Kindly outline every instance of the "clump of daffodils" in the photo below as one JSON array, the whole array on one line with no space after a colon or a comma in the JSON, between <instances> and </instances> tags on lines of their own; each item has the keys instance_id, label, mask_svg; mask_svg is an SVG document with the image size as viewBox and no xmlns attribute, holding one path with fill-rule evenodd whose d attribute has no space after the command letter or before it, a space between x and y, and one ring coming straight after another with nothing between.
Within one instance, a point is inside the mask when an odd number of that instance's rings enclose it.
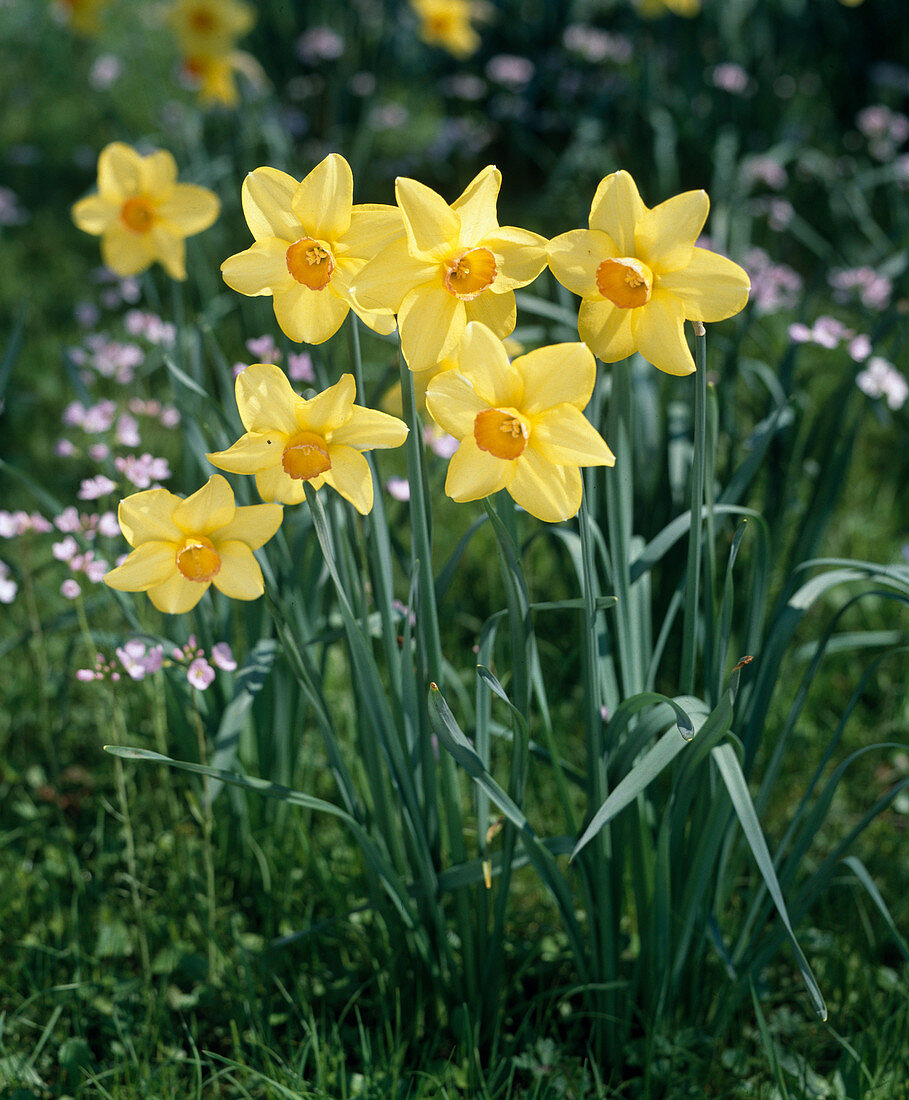
<instances>
[{"instance_id":1,"label":"clump of daffodils","mask_svg":"<svg viewBox=\"0 0 909 1100\"><path fill-rule=\"evenodd\" d=\"M238 40L250 30L255 22L255 11L250 5L239 0L174 0L165 10L165 19L172 30L181 55L184 74L198 86L200 100L204 104L214 103L233 108L240 100L235 77L238 72L245 72L255 80L259 79L259 68L253 57L236 48Z\"/></svg>"}]
</instances>

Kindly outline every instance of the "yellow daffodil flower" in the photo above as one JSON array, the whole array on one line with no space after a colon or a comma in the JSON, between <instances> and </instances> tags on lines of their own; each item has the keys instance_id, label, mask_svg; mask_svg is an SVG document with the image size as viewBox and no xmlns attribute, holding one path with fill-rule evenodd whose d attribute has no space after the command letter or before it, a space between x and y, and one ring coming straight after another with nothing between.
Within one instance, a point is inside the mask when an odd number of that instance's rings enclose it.
<instances>
[{"instance_id":1,"label":"yellow daffodil flower","mask_svg":"<svg viewBox=\"0 0 909 1100\"><path fill-rule=\"evenodd\" d=\"M197 89L201 106L218 105L230 108L236 107L240 100L236 77L238 73L244 74L252 83L260 88L265 86L265 76L258 62L249 54L243 51L233 50L225 53L205 54L200 53L185 58L182 72Z\"/></svg>"},{"instance_id":2,"label":"yellow daffodil flower","mask_svg":"<svg viewBox=\"0 0 909 1100\"><path fill-rule=\"evenodd\" d=\"M411 0L411 6L419 20L418 35L427 44L441 47L456 57L465 58L477 51L481 41L471 22L485 16L487 5L469 0Z\"/></svg>"},{"instance_id":3,"label":"yellow daffodil flower","mask_svg":"<svg viewBox=\"0 0 909 1100\"><path fill-rule=\"evenodd\" d=\"M176 162L169 152L162 150L143 156L130 146L117 142L103 148L98 160L98 193L83 198L72 207L72 216L77 227L100 238L103 262L115 273L124 277L141 273L158 260L173 279L185 279L185 238L207 229L216 220L220 210L220 202L214 193L200 186L178 183Z\"/></svg>"},{"instance_id":4,"label":"yellow daffodil flower","mask_svg":"<svg viewBox=\"0 0 909 1100\"><path fill-rule=\"evenodd\" d=\"M483 324L468 324L460 348L457 368L438 374L427 388L426 405L435 422L461 443L450 461L444 491L457 502L473 501L505 488L519 506L545 522L557 522L574 516L580 507L582 491L581 466L614 466L614 454L582 413L593 392L596 374L595 358L583 343L566 343L534 350L509 363L503 343Z\"/></svg>"},{"instance_id":5,"label":"yellow daffodil flower","mask_svg":"<svg viewBox=\"0 0 909 1100\"><path fill-rule=\"evenodd\" d=\"M238 39L247 33L255 23L255 11L250 5L238 0L175 0L164 10L164 16L174 33L182 53L187 57L223 55L230 52Z\"/></svg>"},{"instance_id":6,"label":"yellow daffodil flower","mask_svg":"<svg viewBox=\"0 0 909 1100\"><path fill-rule=\"evenodd\" d=\"M283 332L293 341L317 344L326 341L338 330L351 308L371 329L387 335L394 330L395 320L389 308L364 308L351 297L350 285L367 261L404 233L400 212L394 207L376 204L352 205L353 181L350 167L343 157L333 152L300 182L275 168L259 167L246 177L242 190L243 211L256 242L248 249L227 259L221 266L223 278L232 289L249 296L273 295L275 315Z\"/></svg>"},{"instance_id":7,"label":"yellow daffodil flower","mask_svg":"<svg viewBox=\"0 0 909 1100\"><path fill-rule=\"evenodd\" d=\"M751 284L743 268L724 257L695 245L709 211L709 199L704 191L685 192L651 209L643 204L631 175L621 170L603 179L596 192L589 216L589 230L573 230L550 241L550 267L560 283L582 298L578 324L581 337L604 362L615 362L637 352L661 370L674 375L687 375L696 368L684 333L684 321L718 322L735 314L745 306Z\"/></svg>"},{"instance_id":8,"label":"yellow daffodil flower","mask_svg":"<svg viewBox=\"0 0 909 1100\"><path fill-rule=\"evenodd\" d=\"M100 21L99 16L102 9L110 5L111 0L54 0L55 6L74 31L86 35L96 34L100 28Z\"/></svg>"},{"instance_id":9,"label":"yellow daffodil flower","mask_svg":"<svg viewBox=\"0 0 909 1100\"><path fill-rule=\"evenodd\" d=\"M647 18L655 18L669 12L686 17L696 16L701 11L701 0L636 0L636 6L641 15Z\"/></svg>"},{"instance_id":10,"label":"yellow daffodil flower","mask_svg":"<svg viewBox=\"0 0 909 1100\"><path fill-rule=\"evenodd\" d=\"M237 507L230 484L217 473L200 489L185 500L163 488L150 489L124 498L118 508L118 522L128 543L134 548L123 563L103 577L105 584L120 591L145 591L159 611L176 614L191 611L211 584L232 599L253 600L264 594L263 574L252 552L273 536L282 522L283 510L277 503Z\"/></svg>"},{"instance_id":11,"label":"yellow daffodil flower","mask_svg":"<svg viewBox=\"0 0 909 1100\"><path fill-rule=\"evenodd\" d=\"M345 373L335 385L308 400L299 397L280 368L270 364L252 364L238 375L235 388L238 408L246 433L227 450L206 455L215 466L234 473L254 474L261 497L287 504L299 504L305 497L304 482L318 489L326 483L365 515L373 506L374 489L369 465L361 452L400 446L408 434L408 426L393 416L353 404L357 392L353 376Z\"/></svg>"},{"instance_id":12,"label":"yellow daffodil flower","mask_svg":"<svg viewBox=\"0 0 909 1100\"><path fill-rule=\"evenodd\" d=\"M468 322L477 321L487 325L500 339L512 333L516 320L514 289L532 283L546 264L546 239L520 228L498 226L496 208L502 174L492 165L479 173L451 207L434 191L413 179L399 178L396 182L396 197L403 216L406 237L388 246L363 268L350 290L355 300L366 307L386 307L397 313L403 356L412 371L428 370L454 355Z\"/></svg>"}]
</instances>

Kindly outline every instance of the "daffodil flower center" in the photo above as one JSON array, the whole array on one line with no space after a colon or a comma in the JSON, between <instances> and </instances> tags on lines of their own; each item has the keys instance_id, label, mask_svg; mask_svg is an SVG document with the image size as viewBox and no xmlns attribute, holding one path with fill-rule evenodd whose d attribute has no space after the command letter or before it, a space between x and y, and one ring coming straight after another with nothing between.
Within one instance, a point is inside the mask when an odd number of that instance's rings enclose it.
<instances>
[{"instance_id":1,"label":"daffodil flower center","mask_svg":"<svg viewBox=\"0 0 909 1100\"><path fill-rule=\"evenodd\" d=\"M212 542L207 537L195 535L186 538L176 557L176 567L187 580L203 583L210 582L221 568L221 560Z\"/></svg>"},{"instance_id":2,"label":"daffodil flower center","mask_svg":"<svg viewBox=\"0 0 909 1100\"><path fill-rule=\"evenodd\" d=\"M216 21L211 11L204 7L199 7L192 11L189 17L189 23L193 31L202 34L207 34L214 30Z\"/></svg>"},{"instance_id":3,"label":"daffodil flower center","mask_svg":"<svg viewBox=\"0 0 909 1100\"><path fill-rule=\"evenodd\" d=\"M627 309L643 306L650 300L653 282L653 275L649 267L635 258L625 257L613 259L605 259L598 267L596 273L596 283L601 294L619 308Z\"/></svg>"},{"instance_id":4,"label":"daffodil flower center","mask_svg":"<svg viewBox=\"0 0 909 1100\"><path fill-rule=\"evenodd\" d=\"M468 301L475 298L492 285L496 277L497 271L494 254L488 249L480 247L450 257L445 264L444 282L447 290L452 294L462 300Z\"/></svg>"},{"instance_id":5,"label":"daffodil flower center","mask_svg":"<svg viewBox=\"0 0 909 1100\"><path fill-rule=\"evenodd\" d=\"M287 475L296 480L309 480L320 476L332 467L327 443L323 437L315 433L301 432L289 439L282 455L282 466Z\"/></svg>"},{"instance_id":6,"label":"daffodil flower center","mask_svg":"<svg viewBox=\"0 0 909 1100\"><path fill-rule=\"evenodd\" d=\"M136 233L144 233L149 231L157 219L154 203L149 198L142 196L137 196L126 199L121 208L120 213L121 220L128 229Z\"/></svg>"},{"instance_id":7,"label":"daffodil flower center","mask_svg":"<svg viewBox=\"0 0 909 1100\"><path fill-rule=\"evenodd\" d=\"M528 427L520 417L511 411L491 408L477 414L474 425L474 436L478 447L497 458L511 460L518 458L526 448L529 432Z\"/></svg>"},{"instance_id":8,"label":"daffodil flower center","mask_svg":"<svg viewBox=\"0 0 909 1100\"><path fill-rule=\"evenodd\" d=\"M314 239L307 237L298 240L289 246L286 255L286 263L288 270L296 281L312 290L322 290L329 284L335 264L328 250Z\"/></svg>"}]
</instances>

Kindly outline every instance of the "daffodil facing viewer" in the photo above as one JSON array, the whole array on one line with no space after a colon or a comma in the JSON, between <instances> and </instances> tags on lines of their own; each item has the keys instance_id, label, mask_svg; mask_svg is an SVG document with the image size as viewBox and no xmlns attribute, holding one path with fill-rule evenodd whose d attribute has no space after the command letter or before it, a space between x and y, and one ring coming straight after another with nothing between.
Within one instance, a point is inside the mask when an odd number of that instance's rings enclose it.
<instances>
[{"instance_id":1,"label":"daffodil facing viewer","mask_svg":"<svg viewBox=\"0 0 909 1100\"><path fill-rule=\"evenodd\" d=\"M231 52L239 38L245 35L255 23L255 9L241 0L175 0L164 9L164 18L172 29L182 53L186 56L223 54Z\"/></svg>"},{"instance_id":2,"label":"daffodil facing viewer","mask_svg":"<svg viewBox=\"0 0 909 1100\"><path fill-rule=\"evenodd\" d=\"M352 205L353 177L346 159L333 152L300 182L275 168L261 167L248 174L242 189L243 211L256 242L247 250L228 258L220 267L225 281L234 290L249 296L273 295L275 315L282 330L293 341L317 344L329 339L340 327L351 307L370 328L387 335L394 330L395 320L389 308L361 308L350 295L350 285L367 261L404 233L399 210L380 204Z\"/></svg>"},{"instance_id":3,"label":"daffodil facing viewer","mask_svg":"<svg viewBox=\"0 0 909 1100\"><path fill-rule=\"evenodd\" d=\"M573 230L550 241L550 267L560 283L582 298L578 323L580 336L604 362L617 362L636 351L661 370L672 375L686 375L696 370L684 331L684 321L716 322L735 315L745 306L751 286L746 272L731 260L694 244L707 218L710 203L705 191L689 191L650 209L643 204L631 175L621 170L603 179L596 192L590 212L588 230Z\"/></svg>"},{"instance_id":4,"label":"daffodil facing viewer","mask_svg":"<svg viewBox=\"0 0 909 1100\"><path fill-rule=\"evenodd\" d=\"M596 374L595 358L583 343L565 343L537 349L509 362L503 344L481 323L468 324L460 348L457 368L437 375L427 388L426 405L435 422L461 443L450 461L444 491L457 502L473 501L505 488L519 506L545 522L557 522L572 517L580 507L582 491L581 466L613 466L615 461L612 451L582 413L592 395Z\"/></svg>"},{"instance_id":5,"label":"daffodil facing viewer","mask_svg":"<svg viewBox=\"0 0 909 1100\"><path fill-rule=\"evenodd\" d=\"M102 259L107 267L121 277L140 274L158 260L173 279L185 280L185 239L210 227L219 216L220 202L215 194L203 187L177 182L177 168L173 156L163 149L144 156L128 145L117 142L104 147L98 159L98 192L79 200L72 208L73 220L79 229L101 238Z\"/></svg>"},{"instance_id":6,"label":"daffodil facing viewer","mask_svg":"<svg viewBox=\"0 0 909 1100\"><path fill-rule=\"evenodd\" d=\"M104 583L120 591L145 591L158 611L181 614L192 609L212 584L225 595L240 600L254 600L264 593L262 572L252 552L273 536L282 522L283 510L277 503L237 507L232 489L222 475L216 474L200 489L185 500L162 488L150 489L125 498L119 505L118 519L122 532L133 550L121 565L105 575Z\"/></svg>"},{"instance_id":7,"label":"daffodil facing viewer","mask_svg":"<svg viewBox=\"0 0 909 1100\"><path fill-rule=\"evenodd\" d=\"M502 174L493 166L486 167L450 207L436 192L414 180L400 177L396 182L396 195L407 237L388 246L363 268L350 290L355 300L366 307L385 307L397 313L403 355L410 369L416 372L434 368L441 361L454 356L468 322L480 321L502 339L513 331L516 320L514 290L533 282L546 264L546 239L520 228L498 226L496 207Z\"/></svg>"},{"instance_id":8,"label":"daffodil facing viewer","mask_svg":"<svg viewBox=\"0 0 909 1100\"><path fill-rule=\"evenodd\" d=\"M334 386L308 400L299 397L282 371L272 364L252 364L239 374L236 381L236 402L246 433L228 450L206 455L215 467L235 473L255 475L257 488L263 499L289 504L303 502L306 482L316 489L327 483L364 515L373 507L374 490L369 465L361 452L401 446L409 430L401 419L354 404L356 388L353 376L345 373Z\"/></svg>"}]
</instances>

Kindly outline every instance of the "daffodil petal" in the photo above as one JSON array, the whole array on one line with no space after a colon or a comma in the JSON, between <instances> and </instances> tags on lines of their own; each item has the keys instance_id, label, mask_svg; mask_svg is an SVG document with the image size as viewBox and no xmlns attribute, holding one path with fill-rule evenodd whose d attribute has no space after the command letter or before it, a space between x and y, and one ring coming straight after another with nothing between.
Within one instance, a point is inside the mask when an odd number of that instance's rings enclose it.
<instances>
[{"instance_id":1,"label":"daffodil petal","mask_svg":"<svg viewBox=\"0 0 909 1100\"><path fill-rule=\"evenodd\" d=\"M475 248L481 240L498 229L496 206L502 180L501 172L495 166L489 165L476 176L452 205L460 220L459 247L465 249Z\"/></svg>"},{"instance_id":2,"label":"daffodil petal","mask_svg":"<svg viewBox=\"0 0 909 1100\"><path fill-rule=\"evenodd\" d=\"M549 265L558 282L570 291L584 299L597 299L601 297L596 278L597 269L602 261L619 255L615 243L607 233L597 230L578 229L560 235L549 242Z\"/></svg>"},{"instance_id":3,"label":"daffodil petal","mask_svg":"<svg viewBox=\"0 0 909 1100\"><path fill-rule=\"evenodd\" d=\"M686 319L708 322L721 321L739 312L747 302L751 283L746 272L737 264L723 256L705 249L695 247L689 264L685 268L660 277L659 287L668 291L682 302Z\"/></svg>"},{"instance_id":4,"label":"daffodil petal","mask_svg":"<svg viewBox=\"0 0 909 1100\"><path fill-rule=\"evenodd\" d=\"M441 287L441 277L438 263L414 257L410 254L407 237L402 237L385 248L363 267L355 277L349 291L356 302L366 309L389 308L395 313L399 312L404 298L414 289L434 281Z\"/></svg>"},{"instance_id":5,"label":"daffodil petal","mask_svg":"<svg viewBox=\"0 0 909 1100\"><path fill-rule=\"evenodd\" d=\"M293 211L308 236L332 242L347 231L350 221L353 193L353 178L349 164L341 154L331 153L314 168L301 182L295 190L292 201Z\"/></svg>"},{"instance_id":6,"label":"daffodil petal","mask_svg":"<svg viewBox=\"0 0 909 1100\"><path fill-rule=\"evenodd\" d=\"M628 253L643 260L656 275L677 271L689 264L695 242L702 230L709 211L709 200L705 190L688 191L673 197L646 212L638 223L635 234L635 251Z\"/></svg>"},{"instance_id":7,"label":"daffodil petal","mask_svg":"<svg viewBox=\"0 0 909 1100\"><path fill-rule=\"evenodd\" d=\"M307 401L298 403L296 407L296 417L298 429L313 432L324 436L329 432L333 433L351 420L353 412L353 405L356 395L356 384L352 374L345 372L336 383Z\"/></svg>"},{"instance_id":8,"label":"daffodil petal","mask_svg":"<svg viewBox=\"0 0 909 1100\"><path fill-rule=\"evenodd\" d=\"M305 499L304 482L290 478L279 464L268 469L258 472L255 477L257 490L263 500L286 505L294 505L299 504ZM315 479L310 483L316 485Z\"/></svg>"},{"instance_id":9,"label":"daffodil petal","mask_svg":"<svg viewBox=\"0 0 909 1100\"><path fill-rule=\"evenodd\" d=\"M261 569L250 548L244 540L218 541L217 551L221 561L220 569L211 580L217 589L230 598L244 600L258 599L264 593L264 584Z\"/></svg>"},{"instance_id":10,"label":"daffodil petal","mask_svg":"<svg viewBox=\"0 0 909 1100\"><path fill-rule=\"evenodd\" d=\"M228 482L219 474L215 474L201 488L181 502L173 513L173 521L185 534L206 536L224 526L234 517L236 506L233 492Z\"/></svg>"},{"instance_id":11,"label":"daffodil petal","mask_svg":"<svg viewBox=\"0 0 909 1100\"><path fill-rule=\"evenodd\" d=\"M104 196L110 196L121 200L140 193L142 186L142 157L136 150L122 142L112 142L100 152L98 163L98 180L99 192Z\"/></svg>"},{"instance_id":12,"label":"daffodil petal","mask_svg":"<svg viewBox=\"0 0 909 1100\"><path fill-rule=\"evenodd\" d=\"M168 192L177 182L177 164L172 154L166 150L157 150L142 158L140 162L141 182L141 190L148 194L160 194ZM205 193L214 198L210 191Z\"/></svg>"},{"instance_id":13,"label":"daffodil petal","mask_svg":"<svg viewBox=\"0 0 909 1100\"><path fill-rule=\"evenodd\" d=\"M502 293L496 293L492 289L488 289L475 298L464 303L467 322L478 322L489 328L498 338L503 339L514 331L516 320L516 303L513 291L507 290Z\"/></svg>"},{"instance_id":14,"label":"daffodil petal","mask_svg":"<svg viewBox=\"0 0 909 1100\"><path fill-rule=\"evenodd\" d=\"M133 233L118 221L110 225L103 235L101 241L102 260L109 269L122 277L129 277L145 271L155 260L155 251L151 235Z\"/></svg>"},{"instance_id":15,"label":"daffodil petal","mask_svg":"<svg viewBox=\"0 0 909 1100\"><path fill-rule=\"evenodd\" d=\"M117 205L112 203L98 194L94 194L85 197L74 204L72 208L73 221L80 230L96 236L105 232L119 218L119 209Z\"/></svg>"},{"instance_id":16,"label":"daffodil petal","mask_svg":"<svg viewBox=\"0 0 909 1100\"><path fill-rule=\"evenodd\" d=\"M328 340L341 326L349 311L349 307L346 301L332 293L328 287L316 291L301 284L295 283L290 287L274 291L274 308L276 319L283 332L292 340L299 343L319 344Z\"/></svg>"},{"instance_id":17,"label":"daffodil petal","mask_svg":"<svg viewBox=\"0 0 909 1100\"><path fill-rule=\"evenodd\" d=\"M248 225L256 240L267 237L276 237L291 242L306 236L291 206L298 184L292 176L270 167L260 167L249 173L244 181L241 193L243 210Z\"/></svg>"},{"instance_id":18,"label":"daffodil petal","mask_svg":"<svg viewBox=\"0 0 909 1100\"><path fill-rule=\"evenodd\" d=\"M185 266L186 248L185 240L176 232L168 228L164 222L154 226L148 235L153 243L152 247L155 258L161 263L168 275L177 280L182 280L186 278L186 270Z\"/></svg>"},{"instance_id":19,"label":"daffodil petal","mask_svg":"<svg viewBox=\"0 0 909 1100\"><path fill-rule=\"evenodd\" d=\"M298 430L295 408L300 400L283 371L274 364L251 364L236 377L235 394L240 418L247 432L267 434L275 432L290 435Z\"/></svg>"},{"instance_id":20,"label":"daffodil petal","mask_svg":"<svg viewBox=\"0 0 909 1100\"><path fill-rule=\"evenodd\" d=\"M398 314L398 321L403 355L411 370L417 371L430 368L444 358L451 356L458 343L466 325L465 304L448 292L443 285L439 283L418 287L405 297Z\"/></svg>"},{"instance_id":21,"label":"daffodil petal","mask_svg":"<svg viewBox=\"0 0 909 1100\"><path fill-rule=\"evenodd\" d=\"M227 450L206 454L207 459L219 469L238 474L253 474L280 461L288 437L283 433L273 432L267 434L247 433L242 436Z\"/></svg>"},{"instance_id":22,"label":"daffodil petal","mask_svg":"<svg viewBox=\"0 0 909 1100\"><path fill-rule=\"evenodd\" d=\"M500 459L479 448L472 432L461 441L459 447L450 460L446 478L445 493L457 502L466 502L484 498L508 486L515 474L515 461Z\"/></svg>"},{"instance_id":23,"label":"daffodil petal","mask_svg":"<svg viewBox=\"0 0 909 1100\"><path fill-rule=\"evenodd\" d=\"M396 198L403 217L405 229L412 253L419 259L441 261L457 248L460 229L460 218L436 192L418 181L401 177L396 180Z\"/></svg>"},{"instance_id":24,"label":"daffodil petal","mask_svg":"<svg viewBox=\"0 0 909 1100\"><path fill-rule=\"evenodd\" d=\"M170 541L146 541L130 553L122 564L106 574L103 579L108 586L119 591L144 591L163 583L176 571L176 557L178 544Z\"/></svg>"},{"instance_id":25,"label":"daffodil petal","mask_svg":"<svg viewBox=\"0 0 909 1100\"><path fill-rule=\"evenodd\" d=\"M518 505L537 518L545 522L555 523L573 517L580 507L582 492L582 479L577 465L559 466L551 463L532 447L528 447L516 462L514 476L507 488L509 493Z\"/></svg>"},{"instance_id":26,"label":"daffodil petal","mask_svg":"<svg viewBox=\"0 0 909 1100\"><path fill-rule=\"evenodd\" d=\"M477 394L484 399L489 407L519 407L523 399L524 387L520 376L509 364L507 353L501 340L486 326L478 323L471 323L466 328L460 347L458 357L459 371L469 379Z\"/></svg>"},{"instance_id":27,"label":"daffodil petal","mask_svg":"<svg viewBox=\"0 0 909 1100\"><path fill-rule=\"evenodd\" d=\"M366 514L372 509L374 490L369 464L359 450L349 446L336 446L333 442L330 448L331 468L322 475L324 482L333 488L362 514Z\"/></svg>"},{"instance_id":28,"label":"daffodil petal","mask_svg":"<svg viewBox=\"0 0 909 1100\"><path fill-rule=\"evenodd\" d=\"M614 465L615 457L606 443L580 410L574 404L562 404L546 410L534 419L531 437L531 446L537 450L543 458L554 464L579 466Z\"/></svg>"},{"instance_id":29,"label":"daffodil petal","mask_svg":"<svg viewBox=\"0 0 909 1100\"><path fill-rule=\"evenodd\" d=\"M603 231L612 238L620 256L634 256L636 225L647 209L641 199L633 178L625 171L619 171L604 178L598 187L592 203L589 219L589 229Z\"/></svg>"},{"instance_id":30,"label":"daffodil petal","mask_svg":"<svg viewBox=\"0 0 909 1100\"><path fill-rule=\"evenodd\" d=\"M472 435L476 416L490 407L490 402L478 395L470 380L458 370L442 371L430 381L426 391L426 406L433 419L440 428L459 440Z\"/></svg>"},{"instance_id":31,"label":"daffodil petal","mask_svg":"<svg viewBox=\"0 0 909 1100\"><path fill-rule=\"evenodd\" d=\"M672 375L683 376L694 372L695 366L684 332L684 308L680 300L665 292L656 292L646 306L633 310L632 331L636 350L647 360L659 369Z\"/></svg>"},{"instance_id":32,"label":"daffodil petal","mask_svg":"<svg viewBox=\"0 0 909 1100\"><path fill-rule=\"evenodd\" d=\"M497 292L524 287L536 279L547 263L547 239L537 234L515 227L506 226L497 229L483 238L480 244L493 252L497 260L497 273L494 285Z\"/></svg>"},{"instance_id":33,"label":"daffodil petal","mask_svg":"<svg viewBox=\"0 0 909 1100\"><path fill-rule=\"evenodd\" d=\"M220 202L214 193L205 188L189 184L175 184L172 192L158 207L158 215L177 229L183 236L194 235L210 227L216 220L220 211Z\"/></svg>"},{"instance_id":34,"label":"daffodil petal","mask_svg":"<svg viewBox=\"0 0 909 1100\"><path fill-rule=\"evenodd\" d=\"M349 446L361 451L394 448L403 445L409 429L403 421L386 413L353 404L351 417L343 426L334 430L332 434L332 444L339 444Z\"/></svg>"},{"instance_id":35,"label":"daffodil petal","mask_svg":"<svg viewBox=\"0 0 909 1100\"><path fill-rule=\"evenodd\" d=\"M583 411L590 400L596 378L596 363L593 355L585 344L574 342L551 345L531 351L515 360L512 366L523 376L525 397L521 410L532 417L552 407L568 403Z\"/></svg>"},{"instance_id":36,"label":"daffodil petal","mask_svg":"<svg viewBox=\"0 0 909 1100\"><path fill-rule=\"evenodd\" d=\"M147 593L152 603L159 611L172 614L181 614L187 612L196 606L210 586L210 582L198 582L189 580L175 570L174 575L164 583L154 588L149 589Z\"/></svg>"},{"instance_id":37,"label":"daffodil petal","mask_svg":"<svg viewBox=\"0 0 909 1100\"><path fill-rule=\"evenodd\" d=\"M237 508L233 519L214 534L220 548L221 541L241 541L254 550L259 548L275 534L280 526L283 518L283 509L279 504L268 503L259 505L243 506Z\"/></svg>"},{"instance_id":38,"label":"daffodil petal","mask_svg":"<svg viewBox=\"0 0 909 1100\"><path fill-rule=\"evenodd\" d=\"M276 238L268 237L254 243L249 249L228 258L221 264L221 272L225 283L235 291L248 296L270 295L277 291L288 289L294 285L294 281L286 265L287 243Z\"/></svg>"},{"instance_id":39,"label":"daffodil petal","mask_svg":"<svg viewBox=\"0 0 909 1100\"><path fill-rule=\"evenodd\" d=\"M400 210L396 207L382 204L357 204L352 207L349 227L336 243L336 250L339 256L356 258L365 261L369 261L398 239L405 240L403 220Z\"/></svg>"},{"instance_id":40,"label":"daffodil petal","mask_svg":"<svg viewBox=\"0 0 909 1100\"><path fill-rule=\"evenodd\" d=\"M608 300L586 300L581 303L578 322L579 334L595 355L603 361L609 363L616 362L633 354L635 346L632 330L632 314L637 311L630 309L621 309Z\"/></svg>"},{"instance_id":41,"label":"daffodil petal","mask_svg":"<svg viewBox=\"0 0 909 1100\"><path fill-rule=\"evenodd\" d=\"M118 521L124 537L134 548L149 541L177 541L182 538L181 530L172 519L173 513L182 499L164 488L155 488L133 494L121 500L118 509Z\"/></svg>"}]
</instances>

